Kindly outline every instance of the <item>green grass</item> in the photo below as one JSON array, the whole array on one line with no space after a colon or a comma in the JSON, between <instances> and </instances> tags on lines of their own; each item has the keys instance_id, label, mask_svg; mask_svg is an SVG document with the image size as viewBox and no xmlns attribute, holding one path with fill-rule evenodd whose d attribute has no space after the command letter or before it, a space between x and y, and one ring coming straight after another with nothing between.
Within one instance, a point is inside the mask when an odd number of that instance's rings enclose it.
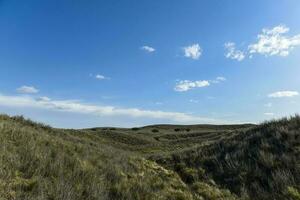
<instances>
[{"instance_id":1,"label":"green grass","mask_svg":"<svg viewBox=\"0 0 300 200\"><path fill-rule=\"evenodd\" d=\"M300 171L300 118L296 116L289 119L269 122L259 125L246 124L242 125L196 125L188 126L166 125L156 125L129 129L108 127L77 130L65 129L57 129L27 120L22 117L10 117L6 115L0 115L0 200L27 200L31 199L48 200L136 200L168 199L215 200L248 199L299 199Z\"/></svg>"}]
</instances>

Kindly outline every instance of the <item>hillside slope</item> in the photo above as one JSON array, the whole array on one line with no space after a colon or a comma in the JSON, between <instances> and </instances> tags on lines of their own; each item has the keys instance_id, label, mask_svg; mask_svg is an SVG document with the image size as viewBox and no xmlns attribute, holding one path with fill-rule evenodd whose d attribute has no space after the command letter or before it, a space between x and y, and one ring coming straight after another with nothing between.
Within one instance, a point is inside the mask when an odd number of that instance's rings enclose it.
<instances>
[{"instance_id":1,"label":"hillside slope","mask_svg":"<svg viewBox=\"0 0 300 200\"><path fill-rule=\"evenodd\" d=\"M283 119L278 121L268 122L244 131L240 131L240 133L207 146L174 153L164 157L157 156L152 158L162 165L177 172L185 182L191 185L196 184L199 176L203 176L206 178L211 178L218 185L228 189L232 192L243 198L258 199L294 199L290 196L293 192L296 200L300 198L299 194L300 178L300 117L298 116L288 119Z\"/></svg>"},{"instance_id":2,"label":"hillside slope","mask_svg":"<svg viewBox=\"0 0 300 200\"><path fill-rule=\"evenodd\" d=\"M128 129L110 128L98 128L78 130L57 129L30 121L20 117L11 117L4 115L0 115L0 200L9 199L73 200L140 199L183 199L208 200L213 199L299 199L300 183L299 171L300 167L300 117L295 117L267 123L257 126L249 124L220 126L208 125L179 126L173 125L159 125Z\"/></svg>"}]
</instances>

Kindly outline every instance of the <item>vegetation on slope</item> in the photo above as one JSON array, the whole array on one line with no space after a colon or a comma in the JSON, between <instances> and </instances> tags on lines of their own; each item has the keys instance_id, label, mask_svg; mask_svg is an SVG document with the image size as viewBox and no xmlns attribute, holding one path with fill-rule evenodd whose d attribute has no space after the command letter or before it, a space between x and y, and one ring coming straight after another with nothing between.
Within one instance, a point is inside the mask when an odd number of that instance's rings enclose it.
<instances>
[{"instance_id":1,"label":"vegetation on slope","mask_svg":"<svg viewBox=\"0 0 300 200\"><path fill-rule=\"evenodd\" d=\"M156 161L166 167L175 170L182 178L186 183L193 184L198 180L194 177L204 176L212 179L219 185L228 189L232 192L243 198L258 199L298 199L300 179L300 117L298 116L289 119L285 119L269 122L240 133L229 139L225 139L204 147L174 153L166 157L155 157ZM186 169L191 169L187 173Z\"/></svg>"},{"instance_id":2,"label":"vegetation on slope","mask_svg":"<svg viewBox=\"0 0 300 200\"><path fill-rule=\"evenodd\" d=\"M129 129L107 128L98 128L79 130L56 129L27 120L22 117L9 117L5 115L0 115L0 200L27 200L31 199L52 200L80 200L85 199L89 200L150 199L174 199L208 200L259 199L299 199L300 167L300 117L295 117L267 123L257 126L251 124L222 126L206 125L181 126L171 125L160 125Z\"/></svg>"},{"instance_id":3,"label":"vegetation on slope","mask_svg":"<svg viewBox=\"0 0 300 200\"><path fill-rule=\"evenodd\" d=\"M154 162L143 158L133 153L108 146L103 142L91 139L87 132L55 129L23 119L22 117L10 117L2 115L0 118L0 199L6 199L10 200L17 199L23 200L30 199L48 200L106 199L195 199L190 190L177 174L160 166Z\"/></svg>"}]
</instances>

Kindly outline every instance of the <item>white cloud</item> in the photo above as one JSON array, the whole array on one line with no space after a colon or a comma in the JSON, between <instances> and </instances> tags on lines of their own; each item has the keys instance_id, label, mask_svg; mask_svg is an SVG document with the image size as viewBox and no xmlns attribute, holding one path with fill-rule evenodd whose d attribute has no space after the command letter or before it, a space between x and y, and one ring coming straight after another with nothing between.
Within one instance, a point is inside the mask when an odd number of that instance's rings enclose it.
<instances>
[{"instance_id":1,"label":"white cloud","mask_svg":"<svg viewBox=\"0 0 300 200\"><path fill-rule=\"evenodd\" d=\"M142 46L141 49L150 53L152 53L152 52L156 51L155 48L148 46Z\"/></svg>"},{"instance_id":2,"label":"white cloud","mask_svg":"<svg viewBox=\"0 0 300 200\"><path fill-rule=\"evenodd\" d=\"M217 83L223 82L227 80L225 77L220 76L218 77L214 80L209 81L212 83L218 84Z\"/></svg>"},{"instance_id":3,"label":"white cloud","mask_svg":"<svg viewBox=\"0 0 300 200\"><path fill-rule=\"evenodd\" d=\"M226 78L224 77L217 77L216 80L221 81L226 81Z\"/></svg>"},{"instance_id":4,"label":"white cloud","mask_svg":"<svg viewBox=\"0 0 300 200\"><path fill-rule=\"evenodd\" d=\"M184 92L190 90L194 88L198 88L210 86L210 84L217 84L221 82L226 81L226 78L221 76L220 76L216 78L217 79L206 81L208 80L189 81L191 80L182 80L176 83L174 90L180 92Z\"/></svg>"},{"instance_id":5,"label":"white cloud","mask_svg":"<svg viewBox=\"0 0 300 200\"><path fill-rule=\"evenodd\" d=\"M289 55L290 51L295 47L300 45L300 34L292 36L286 36L285 34L289 32L289 28L284 25L280 25L278 26L271 28L273 29L264 28L261 33L257 36L258 41L256 43L248 45L249 52L250 54L254 54L256 53L261 54L267 56L275 56L273 55L285 56Z\"/></svg>"},{"instance_id":6,"label":"white cloud","mask_svg":"<svg viewBox=\"0 0 300 200\"><path fill-rule=\"evenodd\" d=\"M37 100L40 101L48 101L52 100L48 97L44 96L40 97L38 97Z\"/></svg>"},{"instance_id":7,"label":"white cloud","mask_svg":"<svg viewBox=\"0 0 300 200\"><path fill-rule=\"evenodd\" d=\"M229 43L225 43L225 46L224 44L226 51L227 49L227 53L225 55L226 58L228 58L236 60L241 61L245 58L245 54L241 51L236 49L235 43L231 42L227 42Z\"/></svg>"},{"instance_id":8,"label":"white cloud","mask_svg":"<svg viewBox=\"0 0 300 200\"><path fill-rule=\"evenodd\" d=\"M192 45L184 47L183 48L184 52L184 56L188 58L194 59L195 60L199 59L200 55L201 57L202 51L202 50L199 44L192 44Z\"/></svg>"},{"instance_id":9,"label":"white cloud","mask_svg":"<svg viewBox=\"0 0 300 200\"><path fill-rule=\"evenodd\" d=\"M187 80L181 80L183 81L179 81L176 85L174 89L176 91L180 92L184 92L190 90L194 88L198 88L205 87L209 86L210 84L208 81L204 80L193 81Z\"/></svg>"},{"instance_id":10,"label":"white cloud","mask_svg":"<svg viewBox=\"0 0 300 200\"><path fill-rule=\"evenodd\" d=\"M39 90L32 86L24 86L26 85L22 86L18 88L17 87L17 92L25 94L31 94L38 93L39 91Z\"/></svg>"},{"instance_id":11,"label":"white cloud","mask_svg":"<svg viewBox=\"0 0 300 200\"><path fill-rule=\"evenodd\" d=\"M264 113L264 115L269 116L274 116L275 114L271 112L266 112L268 113Z\"/></svg>"},{"instance_id":12,"label":"white cloud","mask_svg":"<svg viewBox=\"0 0 300 200\"><path fill-rule=\"evenodd\" d=\"M100 74L96 74L98 75L95 75L95 78L99 80L111 79L108 77L106 77Z\"/></svg>"},{"instance_id":13,"label":"white cloud","mask_svg":"<svg viewBox=\"0 0 300 200\"><path fill-rule=\"evenodd\" d=\"M290 97L298 96L300 94L296 91L277 91L279 92L275 92L268 95L268 97L273 98L289 97Z\"/></svg>"},{"instance_id":14,"label":"white cloud","mask_svg":"<svg viewBox=\"0 0 300 200\"><path fill-rule=\"evenodd\" d=\"M154 119L167 120L172 121L178 123L227 123L223 121L222 122L214 119L206 118L195 116L189 114L178 112L168 112L156 110L145 110L134 108L119 108L112 106L104 106L94 105L82 103L78 101L66 100L52 100L49 98L42 100L35 99L29 96L8 96L0 94L0 106L7 106L15 108L30 108L45 109L54 111L69 112L83 114L87 114L99 116L121 116L137 118L149 118Z\"/></svg>"}]
</instances>

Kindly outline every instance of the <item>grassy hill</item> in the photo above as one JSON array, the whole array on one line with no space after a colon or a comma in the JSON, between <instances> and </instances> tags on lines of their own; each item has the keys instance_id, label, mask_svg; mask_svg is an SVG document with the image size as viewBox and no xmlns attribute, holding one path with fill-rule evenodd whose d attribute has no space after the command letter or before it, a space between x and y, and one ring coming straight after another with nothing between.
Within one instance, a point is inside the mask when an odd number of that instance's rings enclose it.
<instances>
[{"instance_id":1,"label":"grassy hill","mask_svg":"<svg viewBox=\"0 0 300 200\"><path fill-rule=\"evenodd\" d=\"M246 124L240 125L196 125L188 126L166 125L157 125L127 129L108 127L77 130L63 129L57 129L41 124L35 123L22 117L11 117L4 115L0 115L0 199L21 200L37 199L42 200L103 200L132 200L136 199L147 200L153 199L178 200L189 199L193 200L270 199L300 199L300 117L296 116L289 119L269 122L259 125Z\"/></svg>"}]
</instances>

